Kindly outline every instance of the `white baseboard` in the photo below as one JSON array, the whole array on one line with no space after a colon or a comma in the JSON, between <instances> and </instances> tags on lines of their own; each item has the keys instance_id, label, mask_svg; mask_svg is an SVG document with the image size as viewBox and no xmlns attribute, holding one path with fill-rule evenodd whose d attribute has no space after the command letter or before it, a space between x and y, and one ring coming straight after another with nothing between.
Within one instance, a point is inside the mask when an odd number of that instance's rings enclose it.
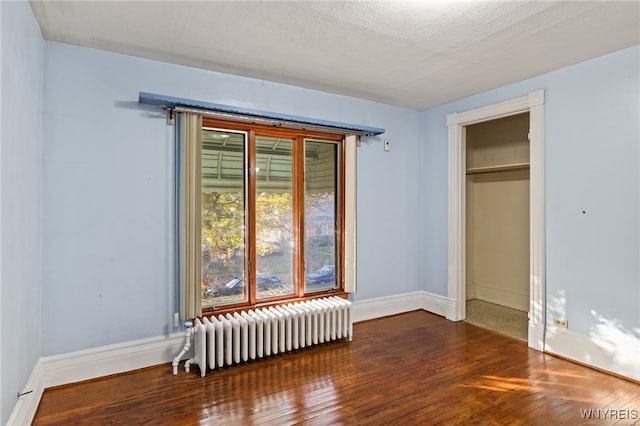
<instances>
[{"instance_id":1,"label":"white baseboard","mask_svg":"<svg viewBox=\"0 0 640 426\"><path fill-rule=\"evenodd\" d=\"M56 386L124 372L170 362L179 352L184 342L184 333L177 333L170 336L144 339L106 346L65 354L41 358L41 362L46 380L46 387Z\"/></svg>"},{"instance_id":2,"label":"white baseboard","mask_svg":"<svg viewBox=\"0 0 640 426\"><path fill-rule=\"evenodd\" d=\"M35 365L30 376L27 381L24 388L24 392L30 392L19 398L7 422L7 426L17 425L16 426L30 425L32 421L45 388L46 388L41 360L38 360Z\"/></svg>"},{"instance_id":3,"label":"white baseboard","mask_svg":"<svg viewBox=\"0 0 640 426\"><path fill-rule=\"evenodd\" d=\"M546 330L544 345L546 352L558 355L563 357L635 380L640 382L640 346L625 348L612 347L587 336L575 333L565 329L549 325Z\"/></svg>"},{"instance_id":4,"label":"white baseboard","mask_svg":"<svg viewBox=\"0 0 640 426\"><path fill-rule=\"evenodd\" d=\"M414 292L377 298L355 301L352 306L352 316L353 322L358 322L412 311L422 309L446 317L449 313L453 311L453 303L449 298L422 291Z\"/></svg>"},{"instance_id":5,"label":"white baseboard","mask_svg":"<svg viewBox=\"0 0 640 426\"><path fill-rule=\"evenodd\" d=\"M167 336L144 339L100 347L59 355L41 358L37 361L25 386L25 391L32 391L19 399L14 408L7 424L19 426L31 424L43 393L46 388L124 372L170 362L177 355L184 343L184 333L178 333ZM167 374L171 374L171 367L167 366Z\"/></svg>"},{"instance_id":6,"label":"white baseboard","mask_svg":"<svg viewBox=\"0 0 640 426\"><path fill-rule=\"evenodd\" d=\"M432 293L426 292L422 292L421 309L426 311L437 314L443 316L448 319L450 319L454 316L455 310L455 305L454 301L447 297L438 295Z\"/></svg>"},{"instance_id":7,"label":"white baseboard","mask_svg":"<svg viewBox=\"0 0 640 426\"><path fill-rule=\"evenodd\" d=\"M414 310L421 309L419 301L419 296L422 292L413 292L411 293L382 297L353 302L351 318L354 323L391 315L393 315Z\"/></svg>"},{"instance_id":8,"label":"white baseboard","mask_svg":"<svg viewBox=\"0 0 640 426\"><path fill-rule=\"evenodd\" d=\"M39 358L24 389L33 391L19 399L12 412L7 425L21 425L30 424L35 413L45 388L82 381L104 376L171 362L183 346L184 334L178 333L170 336L137 340L54 356ZM352 318L355 322L422 309L444 316L454 307L448 298L421 291L354 302L352 306ZM168 366L168 375L171 370Z\"/></svg>"},{"instance_id":9,"label":"white baseboard","mask_svg":"<svg viewBox=\"0 0 640 426\"><path fill-rule=\"evenodd\" d=\"M184 333L177 333L166 337L149 338L59 355L40 358L34 367L24 389L32 392L20 398L14 408L7 424L20 426L31 423L43 393L46 388L100 377L171 362L181 349L184 342ZM575 334L563 329L548 329L544 338L541 327L537 327L529 333L534 335L542 349L543 340L547 351L640 381L640 369L638 365L622 366L615 363L615 359L601 347L587 337ZM352 306L352 321L357 322L422 309L451 319L454 314L454 302L449 298L422 291L405 294L355 301ZM171 372L171 366L167 366L167 375Z\"/></svg>"}]
</instances>

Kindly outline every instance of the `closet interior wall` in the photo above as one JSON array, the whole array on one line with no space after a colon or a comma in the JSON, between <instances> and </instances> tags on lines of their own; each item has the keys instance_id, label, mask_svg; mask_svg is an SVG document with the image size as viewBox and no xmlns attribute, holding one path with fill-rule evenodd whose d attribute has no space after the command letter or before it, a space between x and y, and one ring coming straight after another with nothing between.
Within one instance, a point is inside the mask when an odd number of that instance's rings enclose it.
<instances>
[{"instance_id":1,"label":"closet interior wall","mask_svg":"<svg viewBox=\"0 0 640 426\"><path fill-rule=\"evenodd\" d=\"M524 311L529 311L529 143L528 139L529 125L529 112L466 126L466 147L467 169L466 196L466 300L477 299Z\"/></svg>"}]
</instances>

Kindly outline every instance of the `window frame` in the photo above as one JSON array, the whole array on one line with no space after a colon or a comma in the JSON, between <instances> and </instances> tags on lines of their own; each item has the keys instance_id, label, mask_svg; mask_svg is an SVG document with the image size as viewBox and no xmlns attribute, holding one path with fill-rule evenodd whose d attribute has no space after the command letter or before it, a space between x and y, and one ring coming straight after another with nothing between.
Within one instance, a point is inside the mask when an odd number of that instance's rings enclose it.
<instances>
[{"instance_id":1,"label":"window frame","mask_svg":"<svg viewBox=\"0 0 640 426\"><path fill-rule=\"evenodd\" d=\"M216 129L247 133L247 167L249 172L245 175L246 181L247 204L246 208L247 216L245 222L248 228L246 232L245 257L252 266L246 281L248 297L246 301L215 306L202 307L202 316L224 314L242 310L266 307L285 303L292 303L324 297L329 295L347 298L348 294L345 290L345 187L346 173L345 152L346 148L345 135L340 133L282 127L272 127L259 124L217 119L202 116L202 129ZM294 237L293 294L289 294L257 299L256 276L255 272L256 258L255 242L256 228L256 173L251 173L256 167L256 138L261 136L287 138L293 141L292 151L293 171L293 207ZM305 170L304 151L304 139L309 139L337 144L338 154L336 193L337 210L336 257L336 288L305 293L304 284L305 268L304 249L305 239L304 228L304 174Z\"/></svg>"}]
</instances>

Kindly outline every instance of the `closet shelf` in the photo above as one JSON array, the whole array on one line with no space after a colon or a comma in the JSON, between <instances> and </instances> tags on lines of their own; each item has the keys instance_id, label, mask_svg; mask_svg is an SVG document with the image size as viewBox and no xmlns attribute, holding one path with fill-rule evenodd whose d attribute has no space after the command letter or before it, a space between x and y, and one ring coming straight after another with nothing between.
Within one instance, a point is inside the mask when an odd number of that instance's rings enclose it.
<instances>
[{"instance_id":1,"label":"closet shelf","mask_svg":"<svg viewBox=\"0 0 640 426\"><path fill-rule=\"evenodd\" d=\"M508 171L528 169L530 165L527 161L527 163L518 163L502 165L481 167L469 168L465 171L467 175L472 174L489 173L493 172Z\"/></svg>"}]
</instances>

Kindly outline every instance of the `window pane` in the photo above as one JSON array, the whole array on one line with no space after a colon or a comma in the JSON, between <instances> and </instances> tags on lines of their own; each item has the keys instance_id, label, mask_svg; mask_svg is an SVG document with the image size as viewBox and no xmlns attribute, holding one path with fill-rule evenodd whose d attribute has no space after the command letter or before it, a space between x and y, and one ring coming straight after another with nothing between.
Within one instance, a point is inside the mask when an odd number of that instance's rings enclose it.
<instances>
[{"instance_id":1,"label":"window pane","mask_svg":"<svg viewBox=\"0 0 640 426\"><path fill-rule=\"evenodd\" d=\"M338 144L324 141L305 140L305 185L304 206L305 238L305 292L312 292L336 287L336 253L336 230L337 194Z\"/></svg>"},{"instance_id":2,"label":"window pane","mask_svg":"<svg viewBox=\"0 0 640 426\"><path fill-rule=\"evenodd\" d=\"M292 140L272 137L265 137L257 136L256 141L256 289L258 299L293 293L293 200L292 193L293 183Z\"/></svg>"},{"instance_id":3,"label":"window pane","mask_svg":"<svg viewBox=\"0 0 640 426\"><path fill-rule=\"evenodd\" d=\"M219 130L203 129L202 162L202 275L203 307L247 301L245 265L245 206L246 134Z\"/></svg>"}]
</instances>

